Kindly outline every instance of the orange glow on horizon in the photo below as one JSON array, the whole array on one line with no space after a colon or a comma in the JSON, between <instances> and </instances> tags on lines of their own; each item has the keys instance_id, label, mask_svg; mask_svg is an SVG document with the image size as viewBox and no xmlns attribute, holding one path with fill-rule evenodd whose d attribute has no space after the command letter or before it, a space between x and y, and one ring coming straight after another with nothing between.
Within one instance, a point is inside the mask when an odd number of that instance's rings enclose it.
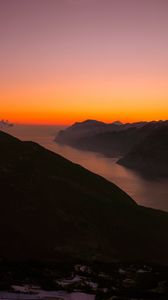
<instances>
[{"instance_id":1,"label":"orange glow on horizon","mask_svg":"<svg viewBox=\"0 0 168 300\"><path fill-rule=\"evenodd\" d=\"M86 119L95 119L109 123L116 120L119 120L125 123L128 122L160 120L164 120L168 118L168 113L167 88L166 81L148 80L138 80L132 76L126 79L121 77L110 79L108 83L99 78L96 83L91 76L90 80L82 81L76 79L69 83L65 79L55 87L54 83L50 84L44 83L41 87L19 86L8 90L5 88L0 92L3 100L1 104L0 119L9 119L12 123L37 124L53 124L68 125L78 121L82 121Z\"/></svg>"},{"instance_id":2,"label":"orange glow on horizon","mask_svg":"<svg viewBox=\"0 0 168 300\"><path fill-rule=\"evenodd\" d=\"M155 115L146 113L139 113L139 114L135 112L131 115L125 114L110 113L106 114L96 113L76 113L69 115L71 114L65 113L59 114L52 112L54 113L39 114L38 112L30 113L24 112L20 114L11 114L10 116L10 113L3 114L1 119L7 119L11 122L15 124L46 125L57 125L68 126L74 123L75 122L81 122L88 119L92 119L100 121L107 123L111 123L117 120L118 120L124 123L129 123L143 121L151 121L166 120L167 112L163 111L162 114L159 114L159 118L157 112Z\"/></svg>"},{"instance_id":3,"label":"orange glow on horizon","mask_svg":"<svg viewBox=\"0 0 168 300\"><path fill-rule=\"evenodd\" d=\"M0 119L9 119L12 123L43 124L56 124L67 125L87 119L94 119L106 122L111 122L117 120L124 122L149 121L153 120L168 119L168 46L167 39L168 17L168 1L154 1L150 0L132 1L106 1L102 0L92 1L19 1L2 1L0 5L1 44L0 65Z\"/></svg>"}]
</instances>

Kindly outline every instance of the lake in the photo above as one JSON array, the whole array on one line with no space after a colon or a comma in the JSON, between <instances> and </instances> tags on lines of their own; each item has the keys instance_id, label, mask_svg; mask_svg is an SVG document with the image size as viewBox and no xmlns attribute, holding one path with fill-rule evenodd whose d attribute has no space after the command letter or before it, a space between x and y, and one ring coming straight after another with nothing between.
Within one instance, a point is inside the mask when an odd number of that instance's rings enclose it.
<instances>
[{"instance_id":1,"label":"lake","mask_svg":"<svg viewBox=\"0 0 168 300\"><path fill-rule=\"evenodd\" d=\"M103 156L103 155L92 152L79 150L66 146L60 145L54 142L54 138L58 131L64 127L59 126L31 125L15 125L15 126L4 130L23 140L30 140L34 141L74 162L79 164L88 169L104 177L117 185L130 195L138 204L145 206L163 210L168 211L168 179L156 180L149 180L140 176L137 172L133 171L122 166L117 164L116 163L117 158L108 158Z\"/></svg>"}]
</instances>

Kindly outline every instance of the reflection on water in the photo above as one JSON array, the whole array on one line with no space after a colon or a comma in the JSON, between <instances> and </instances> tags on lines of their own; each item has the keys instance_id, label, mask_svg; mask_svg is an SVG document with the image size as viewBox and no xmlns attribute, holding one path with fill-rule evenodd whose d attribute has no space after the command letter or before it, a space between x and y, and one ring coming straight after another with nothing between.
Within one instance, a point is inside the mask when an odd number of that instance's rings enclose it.
<instances>
[{"instance_id":1,"label":"reflection on water","mask_svg":"<svg viewBox=\"0 0 168 300\"><path fill-rule=\"evenodd\" d=\"M36 141L45 147L57 153L58 153L74 162L79 164L96 173L102 176L116 184L126 192L138 203L145 206L151 207L168 211L168 179L164 180L157 181L151 180L147 180L143 178L135 172L115 163L117 159L111 158L107 158L103 156L96 153L74 149L68 146L62 146L57 144L53 142L54 137L61 127L51 126L15 126L11 128L7 131L21 139Z\"/></svg>"}]
</instances>

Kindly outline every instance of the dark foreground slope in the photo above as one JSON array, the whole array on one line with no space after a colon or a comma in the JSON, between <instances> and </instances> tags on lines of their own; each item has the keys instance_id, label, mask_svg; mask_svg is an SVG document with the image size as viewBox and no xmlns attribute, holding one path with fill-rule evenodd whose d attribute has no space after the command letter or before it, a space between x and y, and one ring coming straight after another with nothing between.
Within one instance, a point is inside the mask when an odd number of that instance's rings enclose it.
<instances>
[{"instance_id":1,"label":"dark foreground slope","mask_svg":"<svg viewBox=\"0 0 168 300\"><path fill-rule=\"evenodd\" d=\"M139 206L127 195L113 184L56 154L51 152L32 142L22 142L0 131L0 189L1 193L0 210L0 258L10 260L33 260L50 261L81 260L90 261L97 260L101 262L119 260L127 260L131 261L142 260L168 264L168 241L167 237L168 229L168 214Z\"/></svg>"}]
</instances>

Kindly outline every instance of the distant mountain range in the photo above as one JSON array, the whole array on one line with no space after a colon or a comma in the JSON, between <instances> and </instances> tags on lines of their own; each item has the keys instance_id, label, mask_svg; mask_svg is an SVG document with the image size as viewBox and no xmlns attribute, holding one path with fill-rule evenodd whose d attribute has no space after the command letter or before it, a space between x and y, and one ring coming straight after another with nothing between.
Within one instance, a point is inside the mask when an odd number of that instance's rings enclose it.
<instances>
[{"instance_id":1,"label":"distant mountain range","mask_svg":"<svg viewBox=\"0 0 168 300\"><path fill-rule=\"evenodd\" d=\"M1 121L0 119L0 128L7 127L5 126L9 127L12 127L14 125L7 120L2 119Z\"/></svg>"},{"instance_id":2,"label":"distant mountain range","mask_svg":"<svg viewBox=\"0 0 168 300\"><path fill-rule=\"evenodd\" d=\"M139 128L146 124L146 122L136 123L131 124L131 123L124 124L119 121L116 121L112 123L107 124L99 121L93 120L86 120L82 122L77 122L72 125L64 130L61 130L57 136L56 137L56 141L60 143L72 145L73 146L90 148L94 147L94 142L92 146L91 144L87 145L87 139L91 138L95 136L99 138L100 133L101 134L114 132L119 132L123 130L129 129L133 127Z\"/></svg>"},{"instance_id":3,"label":"distant mountain range","mask_svg":"<svg viewBox=\"0 0 168 300\"><path fill-rule=\"evenodd\" d=\"M167 156L168 134L168 121L158 121L148 122L128 123L124 124L118 121L110 124L106 124L98 121L88 120L80 123L76 123L64 130L59 132L55 139L56 142L69 145L84 150L88 150L98 152L108 156L121 157L118 162L120 164L139 171L143 174L147 173L159 176L168 176L168 163Z\"/></svg>"},{"instance_id":4,"label":"distant mountain range","mask_svg":"<svg viewBox=\"0 0 168 300\"><path fill-rule=\"evenodd\" d=\"M135 169L139 171L143 174L148 176L152 174L156 177L164 176L168 176L168 121L154 124L150 124L144 128L144 133L147 133L140 142L135 145L128 153L124 155L124 157L119 160L118 163L123 165L127 167Z\"/></svg>"},{"instance_id":5,"label":"distant mountain range","mask_svg":"<svg viewBox=\"0 0 168 300\"><path fill-rule=\"evenodd\" d=\"M139 206L124 192L112 183L97 175L32 142L23 142L5 133L0 130L0 189L1 193L0 210L0 259L7 261L57 261L61 262L72 261L102 262L125 261L155 262L164 264L168 264L168 241L167 237L168 227L168 214L163 212Z\"/></svg>"}]
</instances>

